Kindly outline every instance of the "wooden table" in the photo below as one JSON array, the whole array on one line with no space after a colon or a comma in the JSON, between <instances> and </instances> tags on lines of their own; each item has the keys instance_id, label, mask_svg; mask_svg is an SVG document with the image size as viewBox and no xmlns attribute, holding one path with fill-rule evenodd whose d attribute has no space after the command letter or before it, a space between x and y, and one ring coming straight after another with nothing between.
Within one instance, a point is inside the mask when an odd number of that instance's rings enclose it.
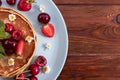
<instances>
[{"instance_id":1,"label":"wooden table","mask_svg":"<svg viewBox=\"0 0 120 80\"><path fill-rule=\"evenodd\" d=\"M68 57L65 65L63 70L61 74L57 80L120 80L120 23L119 25L116 21L116 17L119 13L120 15L120 0L54 0L55 3L58 7L63 15L64 18L66 22L69 36L69 46Z\"/></svg>"}]
</instances>

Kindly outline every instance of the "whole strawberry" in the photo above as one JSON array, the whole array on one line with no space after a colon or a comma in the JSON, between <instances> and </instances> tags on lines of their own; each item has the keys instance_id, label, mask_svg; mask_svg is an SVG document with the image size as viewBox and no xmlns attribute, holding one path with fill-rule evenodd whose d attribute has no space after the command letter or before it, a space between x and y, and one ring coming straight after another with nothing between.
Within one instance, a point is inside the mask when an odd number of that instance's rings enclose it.
<instances>
[{"instance_id":1,"label":"whole strawberry","mask_svg":"<svg viewBox=\"0 0 120 80\"><path fill-rule=\"evenodd\" d=\"M23 11L27 11L31 10L32 6L32 2L33 3L36 1L34 0L19 0L17 7L18 7L18 10Z\"/></svg>"}]
</instances>

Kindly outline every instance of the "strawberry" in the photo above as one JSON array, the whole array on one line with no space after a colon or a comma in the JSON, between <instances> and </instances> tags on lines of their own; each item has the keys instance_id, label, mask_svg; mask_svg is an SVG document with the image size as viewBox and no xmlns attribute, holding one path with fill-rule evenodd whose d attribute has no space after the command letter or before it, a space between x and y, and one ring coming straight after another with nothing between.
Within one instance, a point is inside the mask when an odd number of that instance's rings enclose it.
<instances>
[{"instance_id":1,"label":"strawberry","mask_svg":"<svg viewBox=\"0 0 120 80\"><path fill-rule=\"evenodd\" d=\"M49 24L42 26L41 32L42 30L42 32L45 36L51 38L49 37L53 37L55 32L54 27L52 24Z\"/></svg>"},{"instance_id":2,"label":"strawberry","mask_svg":"<svg viewBox=\"0 0 120 80\"><path fill-rule=\"evenodd\" d=\"M19 10L24 11L29 11L32 7L32 3L36 2L34 1L36 0L19 0L19 2L17 6Z\"/></svg>"},{"instance_id":3,"label":"strawberry","mask_svg":"<svg viewBox=\"0 0 120 80\"><path fill-rule=\"evenodd\" d=\"M22 40L20 40L17 45L16 52L18 55L23 55L24 49L24 41Z\"/></svg>"}]
</instances>

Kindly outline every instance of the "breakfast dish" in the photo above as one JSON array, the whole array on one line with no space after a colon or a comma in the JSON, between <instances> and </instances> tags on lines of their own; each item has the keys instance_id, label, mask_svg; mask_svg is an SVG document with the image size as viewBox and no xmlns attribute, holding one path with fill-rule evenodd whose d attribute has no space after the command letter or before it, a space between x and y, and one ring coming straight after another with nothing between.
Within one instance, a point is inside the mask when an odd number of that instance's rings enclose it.
<instances>
[{"instance_id":1,"label":"breakfast dish","mask_svg":"<svg viewBox=\"0 0 120 80\"><path fill-rule=\"evenodd\" d=\"M24 16L17 12L11 9L7 8L0 7L0 30L1 28L0 33L0 58L1 56L0 61L0 76L5 78L6 77L12 77L18 74L19 74L24 71L24 70L30 63L35 53L36 41L36 35L32 25L31 24Z\"/></svg>"},{"instance_id":2,"label":"breakfast dish","mask_svg":"<svg viewBox=\"0 0 120 80\"><path fill-rule=\"evenodd\" d=\"M40 79L45 80L56 80L62 69L64 65L66 59L68 46L68 38L66 26L63 18L57 7L55 5L51 0L35 0L35 3L32 4L31 2L29 3L24 1L30 1L28 0L0 0L2 3L0 2L1 7L5 7L11 11L12 10L23 15L28 19L27 21L32 24L31 28L34 36L30 35L24 36L25 33L20 28L16 28L15 23L18 19L17 16L17 14L11 13L5 17L9 19L4 21L2 20L0 20L1 24L2 23L9 28L9 26L14 26L15 31L14 33L14 29L12 34L12 31L13 27L10 28L12 29L5 29L4 35L5 34L6 34L5 39L8 38L10 39L10 34L14 40L17 40L17 43L14 44L18 44L15 50L13 48L13 52L15 52L11 54L15 56L21 58L19 57L25 56L25 54L23 50L25 47L26 46L22 46L26 44L31 45L31 43L35 43L35 51L29 60L28 65L27 63L26 63L24 67L21 67L18 71L14 72L16 70L11 71L10 74L4 75L6 76L1 76L0 80L18 80L23 79L38 80ZM8 60L7 61L7 65L9 65L11 67L15 65L16 61L14 58L9 56L9 55L6 51L6 48L3 41L2 45L5 50L5 52L8 54L6 55L2 54L0 57L4 58L6 57L11 57ZM20 37L15 38L17 37L15 35L16 33L20 35L18 36L22 35L22 42ZM6 77L13 77L11 78L4 78ZM23 63L23 60L21 60L21 63ZM37 38L37 44L36 41L36 36ZM28 51L31 49L27 48ZM30 6L28 7L23 7L25 6ZM32 29L33 27L35 30L35 31ZM36 35L34 34L36 31ZM11 42L11 39L10 41L7 42ZM30 66L29 63L31 62ZM28 30L27 30L28 32L30 31ZM30 60L31 58L32 60L32 61Z\"/></svg>"}]
</instances>

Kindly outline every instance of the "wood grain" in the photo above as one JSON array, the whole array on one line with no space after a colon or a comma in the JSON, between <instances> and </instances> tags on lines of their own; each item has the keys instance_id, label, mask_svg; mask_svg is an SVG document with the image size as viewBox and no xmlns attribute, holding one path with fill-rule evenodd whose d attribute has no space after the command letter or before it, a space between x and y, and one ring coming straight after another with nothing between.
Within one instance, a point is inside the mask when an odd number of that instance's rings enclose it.
<instances>
[{"instance_id":1,"label":"wood grain","mask_svg":"<svg viewBox=\"0 0 120 80\"><path fill-rule=\"evenodd\" d=\"M57 80L120 80L120 23L119 25L116 21L116 17L119 13L120 15L120 5L115 4L118 3L120 3L119 1L105 0L104 1L100 0L75 0L70 2L70 0L55 0L55 2L63 15L64 18L66 22L69 36L69 46L68 57L65 65L63 70L61 74ZM92 2L90 4L90 1L94 1ZM100 1L105 2L101 4L102 3ZM72 4L77 4L75 5L70 5ZM85 4L89 4L90 5L85 5Z\"/></svg>"},{"instance_id":2,"label":"wood grain","mask_svg":"<svg viewBox=\"0 0 120 80\"><path fill-rule=\"evenodd\" d=\"M76 4L74 5L79 4L85 5L86 4L92 4L90 5L95 4L109 5L113 5L118 4L116 5L120 4L120 1L118 0L73 0L75 1L67 0L68 1L64 0L55 0L53 1L57 4L64 4L69 5L73 4L71 5Z\"/></svg>"}]
</instances>

